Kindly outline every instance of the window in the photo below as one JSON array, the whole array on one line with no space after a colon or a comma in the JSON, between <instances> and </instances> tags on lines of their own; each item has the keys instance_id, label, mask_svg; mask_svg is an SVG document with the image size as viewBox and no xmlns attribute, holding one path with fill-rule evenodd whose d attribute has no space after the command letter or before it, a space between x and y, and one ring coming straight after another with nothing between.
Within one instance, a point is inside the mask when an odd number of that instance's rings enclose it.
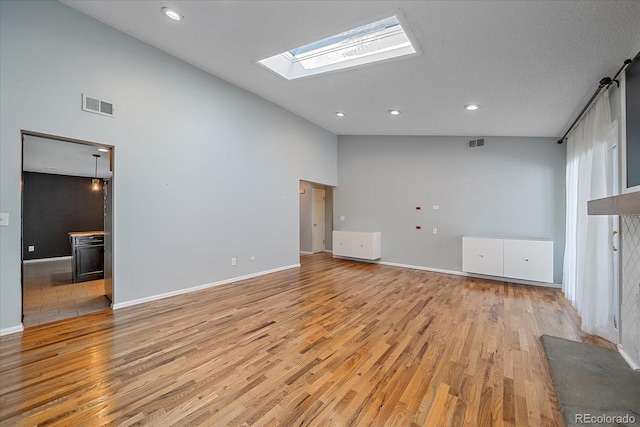
<instances>
[{"instance_id":1,"label":"window","mask_svg":"<svg viewBox=\"0 0 640 427\"><path fill-rule=\"evenodd\" d=\"M302 46L259 61L263 65L289 80L298 78L352 67L416 53L415 49L397 17L393 16Z\"/></svg>"}]
</instances>

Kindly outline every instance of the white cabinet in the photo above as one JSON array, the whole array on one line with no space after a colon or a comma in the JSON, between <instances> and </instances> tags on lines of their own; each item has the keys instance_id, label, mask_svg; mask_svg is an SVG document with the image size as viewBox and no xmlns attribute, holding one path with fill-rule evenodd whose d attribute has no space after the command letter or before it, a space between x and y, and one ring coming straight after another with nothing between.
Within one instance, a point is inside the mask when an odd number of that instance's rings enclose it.
<instances>
[{"instance_id":1,"label":"white cabinet","mask_svg":"<svg viewBox=\"0 0 640 427\"><path fill-rule=\"evenodd\" d=\"M347 257L372 260L381 258L381 232L361 232L339 231L333 231L333 255Z\"/></svg>"},{"instance_id":2,"label":"white cabinet","mask_svg":"<svg viewBox=\"0 0 640 427\"><path fill-rule=\"evenodd\" d=\"M553 241L545 240L483 238L463 236L462 270L466 272L535 281L553 283Z\"/></svg>"}]
</instances>

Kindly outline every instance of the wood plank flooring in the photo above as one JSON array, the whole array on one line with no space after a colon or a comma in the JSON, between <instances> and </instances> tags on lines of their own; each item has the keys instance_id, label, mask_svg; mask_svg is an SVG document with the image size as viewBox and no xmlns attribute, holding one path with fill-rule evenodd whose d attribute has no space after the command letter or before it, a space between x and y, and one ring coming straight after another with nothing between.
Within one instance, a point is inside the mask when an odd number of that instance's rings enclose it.
<instances>
[{"instance_id":1,"label":"wood plank flooring","mask_svg":"<svg viewBox=\"0 0 640 427\"><path fill-rule=\"evenodd\" d=\"M539 337L543 334L608 345L581 334L577 314L557 289L519 285L334 259L326 254L302 256L302 267L235 283L114 311L106 311L28 328L23 333L0 338L0 426L98 426L252 426L542 426L563 425Z\"/></svg>"}]
</instances>

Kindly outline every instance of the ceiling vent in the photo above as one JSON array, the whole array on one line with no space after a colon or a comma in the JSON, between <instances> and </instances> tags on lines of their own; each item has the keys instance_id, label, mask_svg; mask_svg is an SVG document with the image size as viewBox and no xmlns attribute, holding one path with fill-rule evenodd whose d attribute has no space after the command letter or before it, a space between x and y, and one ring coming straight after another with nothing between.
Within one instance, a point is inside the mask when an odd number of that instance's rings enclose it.
<instances>
[{"instance_id":1,"label":"ceiling vent","mask_svg":"<svg viewBox=\"0 0 640 427\"><path fill-rule=\"evenodd\" d=\"M100 100L96 98L88 96L84 94L82 96L82 110L111 117L114 117L114 109L113 104L105 101Z\"/></svg>"},{"instance_id":2,"label":"ceiling vent","mask_svg":"<svg viewBox=\"0 0 640 427\"><path fill-rule=\"evenodd\" d=\"M482 147L485 145L485 141L484 138L482 138L478 139L468 140L468 148L477 148Z\"/></svg>"}]
</instances>

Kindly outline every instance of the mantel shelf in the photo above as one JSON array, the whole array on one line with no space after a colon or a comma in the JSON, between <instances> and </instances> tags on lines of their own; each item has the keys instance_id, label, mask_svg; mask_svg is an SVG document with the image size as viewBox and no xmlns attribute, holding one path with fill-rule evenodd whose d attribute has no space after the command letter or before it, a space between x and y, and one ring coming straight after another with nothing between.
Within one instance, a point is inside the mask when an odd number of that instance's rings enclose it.
<instances>
[{"instance_id":1,"label":"mantel shelf","mask_svg":"<svg viewBox=\"0 0 640 427\"><path fill-rule=\"evenodd\" d=\"M588 201L588 215L640 215L640 191L599 199Z\"/></svg>"}]
</instances>

